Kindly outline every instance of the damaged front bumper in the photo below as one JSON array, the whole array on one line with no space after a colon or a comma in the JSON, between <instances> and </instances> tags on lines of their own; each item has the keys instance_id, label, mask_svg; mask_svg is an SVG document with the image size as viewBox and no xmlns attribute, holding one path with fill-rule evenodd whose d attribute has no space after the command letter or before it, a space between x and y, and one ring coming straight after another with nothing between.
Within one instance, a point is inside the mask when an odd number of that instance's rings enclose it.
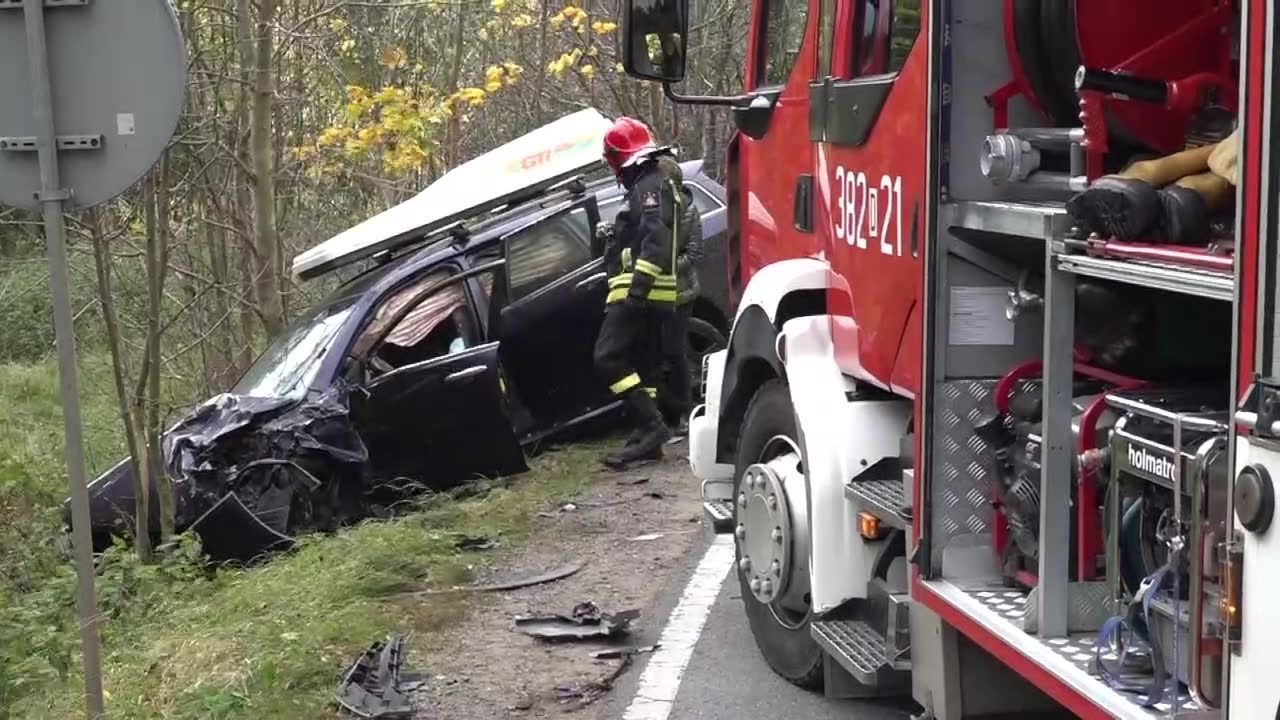
<instances>
[{"instance_id":1,"label":"damaged front bumper","mask_svg":"<svg viewBox=\"0 0 1280 720\"><path fill-rule=\"evenodd\" d=\"M212 559L248 561L264 553L288 548L299 533L331 529L369 513L370 486L367 467L368 452L351 423L345 386L336 386L324 394L300 402L224 394L212 399L170 430L163 438L164 457L175 500L174 529L195 531L205 551ZM90 485L90 513L96 546L110 544L112 535L132 535L136 526L136 495L133 463L127 459ZM152 501L147 524L153 536L159 535L158 503Z\"/></svg>"}]
</instances>

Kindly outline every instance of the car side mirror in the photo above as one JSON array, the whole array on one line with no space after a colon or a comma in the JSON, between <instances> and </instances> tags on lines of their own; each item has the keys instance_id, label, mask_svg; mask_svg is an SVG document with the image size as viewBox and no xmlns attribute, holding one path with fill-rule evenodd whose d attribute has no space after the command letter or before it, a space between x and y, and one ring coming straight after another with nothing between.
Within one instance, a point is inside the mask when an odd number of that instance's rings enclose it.
<instances>
[{"instance_id":1,"label":"car side mirror","mask_svg":"<svg viewBox=\"0 0 1280 720\"><path fill-rule=\"evenodd\" d=\"M624 0L622 17L623 63L626 72L633 77L667 83L677 83L685 79L689 0Z\"/></svg>"}]
</instances>

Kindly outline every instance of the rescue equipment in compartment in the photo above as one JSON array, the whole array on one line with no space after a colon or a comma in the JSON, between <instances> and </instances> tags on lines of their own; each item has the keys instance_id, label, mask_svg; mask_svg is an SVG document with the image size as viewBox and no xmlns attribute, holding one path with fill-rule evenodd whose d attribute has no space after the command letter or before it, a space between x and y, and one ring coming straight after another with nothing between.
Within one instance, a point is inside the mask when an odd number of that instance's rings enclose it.
<instances>
[{"instance_id":1,"label":"rescue equipment in compartment","mask_svg":"<svg viewBox=\"0 0 1280 720\"><path fill-rule=\"evenodd\" d=\"M975 426L975 434L995 448L998 484L994 491L994 543L1006 581L1027 587L1037 585L1036 566L1039 551L1041 416L1041 402L1038 393L1019 392L1019 387L1040 375L1042 363L1035 361L1014 368L999 381L995 390L996 413ZM1072 553L1072 575L1084 580L1094 579L1103 544L1099 525L1096 478L1108 461L1107 437L1115 417L1106 407L1103 392L1109 389L1141 387L1144 382L1076 361L1074 368L1076 376L1073 429L1077 460L1072 469L1072 480L1076 487L1076 521L1072 525L1076 553Z\"/></svg>"},{"instance_id":2,"label":"rescue equipment in compartment","mask_svg":"<svg viewBox=\"0 0 1280 720\"><path fill-rule=\"evenodd\" d=\"M1112 688L1141 696L1138 703L1149 708L1177 696L1184 684L1203 705L1215 707L1221 704L1221 639L1226 633L1226 616L1205 611L1223 606L1224 579L1217 549L1230 533L1226 512L1228 479L1226 411L1213 408L1225 394L1218 389L1158 389L1110 393L1106 403L1122 415L1111 432L1111 476L1107 494L1109 575L1112 598L1128 608L1102 625L1094 648L1099 674ZM1149 675L1147 682L1133 680L1135 675Z\"/></svg>"}]
</instances>

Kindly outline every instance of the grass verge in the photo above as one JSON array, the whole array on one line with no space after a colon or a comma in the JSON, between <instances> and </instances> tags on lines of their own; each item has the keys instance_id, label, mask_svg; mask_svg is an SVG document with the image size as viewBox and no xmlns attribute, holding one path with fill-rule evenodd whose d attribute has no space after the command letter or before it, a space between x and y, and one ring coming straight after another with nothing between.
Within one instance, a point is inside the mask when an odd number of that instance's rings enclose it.
<instances>
[{"instance_id":1,"label":"grass verge","mask_svg":"<svg viewBox=\"0 0 1280 720\"><path fill-rule=\"evenodd\" d=\"M519 546L528 535L536 510L576 495L591 484L598 447L588 443L536 458L531 472L473 499L433 501L420 511L390 521L365 523L332 535L307 537L294 551L256 568L204 571L193 561L195 549L181 545L157 566L141 567L127 553L110 554L99 582L102 595L105 681L110 718L199 718L204 719L323 718L336 716L328 704L337 677L358 651L392 631L428 633L456 622L478 602L473 596L405 597L404 591L465 582L489 556L457 550L454 534L501 536L507 547ZM39 682L19 685L20 691L0 704L0 717L67 718L83 713L77 659ZM74 648L74 625L64 623L59 631ZM23 610L26 598L0 612ZM57 595L66 612L70 595Z\"/></svg>"}]
</instances>

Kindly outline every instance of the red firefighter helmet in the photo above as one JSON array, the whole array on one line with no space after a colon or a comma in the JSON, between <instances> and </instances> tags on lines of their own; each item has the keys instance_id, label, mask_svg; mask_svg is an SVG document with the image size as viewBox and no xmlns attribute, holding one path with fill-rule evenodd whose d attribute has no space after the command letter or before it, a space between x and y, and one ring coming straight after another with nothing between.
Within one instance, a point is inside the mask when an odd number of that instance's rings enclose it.
<instances>
[{"instance_id":1,"label":"red firefighter helmet","mask_svg":"<svg viewBox=\"0 0 1280 720\"><path fill-rule=\"evenodd\" d=\"M616 175L620 175L624 168L642 159L657 149L655 142L647 126L638 120L624 116L617 119L604 137L603 158Z\"/></svg>"}]
</instances>

